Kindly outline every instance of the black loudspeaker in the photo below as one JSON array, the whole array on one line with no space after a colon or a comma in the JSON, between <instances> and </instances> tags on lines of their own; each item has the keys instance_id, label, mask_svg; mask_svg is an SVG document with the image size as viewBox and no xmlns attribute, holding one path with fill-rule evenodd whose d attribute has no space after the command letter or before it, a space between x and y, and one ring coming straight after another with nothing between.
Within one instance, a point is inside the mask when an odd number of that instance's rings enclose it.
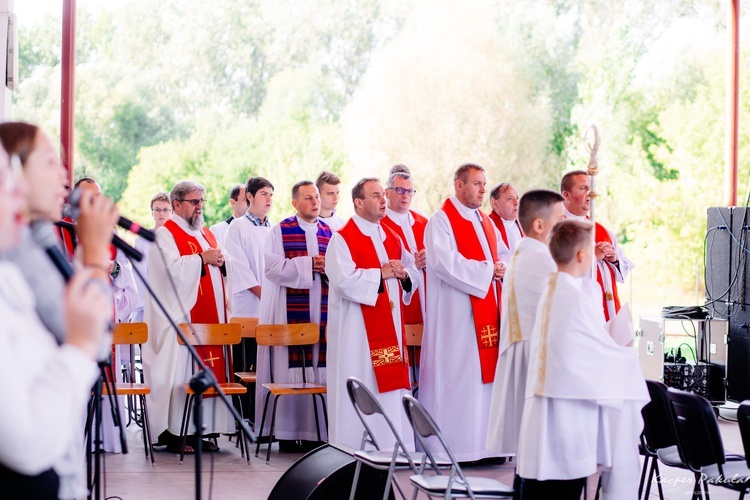
<instances>
[{"instance_id":1,"label":"black loudspeaker","mask_svg":"<svg viewBox=\"0 0 750 500\"><path fill-rule=\"evenodd\" d=\"M729 329L729 336L727 368L727 386L726 388L727 398L734 401L743 401L750 398L750 331L747 323L740 323L730 320Z\"/></svg>"},{"instance_id":2,"label":"black loudspeaker","mask_svg":"<svg viewBox=\"0 0 750 500\"><path fill-rule=\"evenodd\" d=\"M318 500L348 500L353 481L356 463L353 455L331 445L324 445L303 456L288 469L275 485L268 498L270 500L293 500L297 499ZM381 499L386 485L387 471L373 469L364 465L361 468L355 499ZM388 499L395 499L392 487Z\"/></svg>"},{"instance_id":3,"label":"black loudspeaker","mask_svg":"<svg viewBox=\"0 0 750 500\"><path fill-rule=\"evenodd\" d=\"M726 305L730 295L730 277L732 273L731 259L732 237L730 232L732 225L732 209L728 207L709 207L707 213L706 260L705 276L708 307L713 317L720 319L726 319L731 314Z\"/></svg>"}]
</instances>

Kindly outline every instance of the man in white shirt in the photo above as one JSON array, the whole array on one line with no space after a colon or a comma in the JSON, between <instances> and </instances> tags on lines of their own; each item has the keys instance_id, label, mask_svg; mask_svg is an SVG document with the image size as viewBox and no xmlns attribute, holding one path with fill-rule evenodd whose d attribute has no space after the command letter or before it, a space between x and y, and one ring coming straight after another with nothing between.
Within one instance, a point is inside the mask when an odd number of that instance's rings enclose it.
<instances>
[{"instance_id":1,"label":"man in white shirt","mask_svg":"<svg viewBox=\"0 0 750 500\"><path fill-rule=\"evenodd\" d=\"M340 229L346 222L343 218L335 214L339 198L341 181L339 177L330 171L322 171L319 175L316 181L316 186L319 190L321 202L320 213L320 219L324 222L334 231Z\"/></svg>"},{"instance_id":2,"label":"man in white shirt","mask_svg":"<svg viewBox=\"0 0 750 500\"><path fill-rule=\"evenodd\" d=\"M428 222L425 233L427 267L426 318L421 354L419 399L435 420L459 461L475 461L497 457L497 453L486 447L490 401L499 352L500 300L500 282L505 272L505 265L499 260L500 235L491 220L479 210L484 199L486 180L484 168L475 164L464 164L454 174L454 196L448 198Z\"/></svg>"},{"instance_id":3,"label":"man in white shirt","mask_svg":"<svg viewBox=\"0 0 750 500\"><path fill-rule=\"evenodd\" d=\"M402 307L409 302L418 282L413 258L393 232L379 223L387 213L385 193L377 178L366 178L359 181L351 191L356 213L341 229L333 234L326 253L326 273L330 282L328 325L328 369L329 435L331 443L359 449L363 430L347 395L346 381L351 375L359 378L375 395L408 447L414 443L413 435L402 406L402 398L410 389ZM381 448L390 449L396 441L387 425L381 420L373 423L372 431Z\"/></svg>"},{"instance_id":4,"label":"man in white shirt","mask_svg":"<svg viewBox=\"0 0 750 500\"><path fill-rule=\"evenodd\" d=\"M176 323L221 323L226 321L224 273L231 274L231 260L225 260L224 252L213 235L203 224L204 186L192 181L182 181L173 186L170 197L174 213L156 233L156 242L151 248L149 267L149 281L168 312ZM148 298L145 305L144 318L149 327L149 338L143 349L144 376L152 391L147 397L152 435L160 436L159 442L167 445L169 451L179 452L179 436L186 394L183 385L189 382L192 376L192 360L186 347L178 344L176 332L152 298ZM227 414L222 402L214 398L203 402L203 421L207 433L227 432ZM224 377L220 367L223 360L223 351L215 346L203 346L204 358L220 359L215 365L217 378L220 382ZM217 451L213 444L205 441L202 448ZM189 434L195 433L191 422Z\"/></svg>"},{"instance_id":5,"label":"man in white shirt","mask_svg":"<svg viewBox=\"0 0 750 500\"><path fill-rule=\"evenodd\" d=\"M292 189L292 204L296 211L295 215L283 220L272 228L264 249L265 279L261 300L260 324L317 323L320 327L320 340L315 346L297 347L259 347L257 373L255 422L262 422L262 408L267 392L261 385L268 382L283 383L326 383L326 332L328 305L328 286L325 274L325 255L333 231L318 217L320 209L320 197L316 186L310 180L297 182ZM280 398L276 414L275 436L281 441L280 448L301 451L312 448L318 441L312 397ZM258 431L259 435L270 434L271 404L264 419L268 428ZM324 408L316 398L319 418L322 419ZM321 439L326 441L325 426L321 425Z\"/></svg>"},{"instance_id":6,"label":"man in white shirt","mask_svg":"<svg viewBox=\"0 0 750 500\"><path fill-rule=\"evenodd\" d=\"M210 229L215 236L218 242L224 242L224 237L229 226L233 221L233 220L243 216L247 210L247 201L245 195L245 185L238 184L230 190L229 199L229 204L232 210L232 215L225 220L211 226Z\"/></svg>"},{"instance_id":7,"label":"man in white shirt","mask_svg":"<svg viewBox=\"0 0 750 500\"><path fill-rule=\"evenodd\" d=\"M602 300L605 319L609 320L614 317L621 307L616 283L623 283L631 269L635 267L634 263L622 252L613 233L607 229L600 223L596 222L595 227L595 274L594 279L599 283L603 293ZM581 221L587 221L590 208L591 196L591 178L586 171L579 170L565 173L561 181L560 190L565 199L566 218Z\"/></svg>"},{"instance_id":8,"label":"man in white shirt","mask_svg":"<svg viewBox=\"0 0 750 500\"><path fill-rule=\"evenodd\" d=\"M631 347L618 345L606 329L602 311L597 305L601 303L601 289L589 276L594 257L594 244L592 224L566 219L554 226L549 237L549 250L559 269L550 276L538 308L531 340L526 396L519 438L517 474L522 478L521 499L551 498L577 500L587 477L601 469L604 499L629 499L636 498L640 466L637 442L643 423L640 411L649 399L636 351Z\"/></svg>"},{"instance_id":9,"label":"man in white shirt","mask_svg":"<svg viewBox=\"0 0 750 500\"><path fill-rule=\"evenodd\" d=\"M490 410L487 447L504 456L515 456L517 451L518 437L525 398L529 353L529 341L534 324L538 303L552 273L556 271L556 266L547 246L547 237L554 224L564 219L563 198L560 194L549 190L542 189L530 191L524 194L519 203L519 220L524 228L525 236L520 242L511 260L503 281L502 310L500 333L500 356L498 360Z\"/></svg>"},{"instance_id":10,"label":"man in white shirt","mask_svg":"<svg viewBox=\"0 0 750 500\"><path fill-rule=\"evenodd\" d=\"M490 194L490 202L492 210L489 215L490 219L494 222L500 232L504 246L512 256L524 233L518 220L519 200L519 194L515 187L509 183L500 183L493 187Z\"/></svg>"}]
</instances>

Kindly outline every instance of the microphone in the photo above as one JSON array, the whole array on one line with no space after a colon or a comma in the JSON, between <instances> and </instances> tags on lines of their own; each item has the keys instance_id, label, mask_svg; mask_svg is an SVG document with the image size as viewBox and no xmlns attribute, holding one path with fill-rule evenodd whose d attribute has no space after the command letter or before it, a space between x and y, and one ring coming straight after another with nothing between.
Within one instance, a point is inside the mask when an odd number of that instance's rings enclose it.
<instances>
[{"instance_id":1,"label":"microphone","mask_svg":"<svg viewBox=\"0 0 750 500\"><path fill-rule=\"evenodd\" d=\"M139 262L143 260L143 254L138 250L131 246L116 234L113 233L112 240L112 244L123 252L131 259ZM55 222L55 225L71 232L75 233L76 225L62 220ZM71 216L77 214L69 212L67 214L64 210L63 216L73 218Z\"/></svg>"},{"instance_id":2,"label":"microphone","mask_svg":"<svg viewBox=\"0 0 750 500\"><path fill-rule=\"evenodd\" d=\"M37 221L31 224L31 229L32 239L42 248L63 277L66 283L70 280L74 272L71 265L63 254L58 244L56 236L52 224L42 221Z\"/></svg>"},{"instance_id":3,"label":"microphone","mask_svg":"<svg viewBox=\"0 0 750 500\"><path fill-rule=\"evenodd\" d=\"M120 216L117 225L125 229L138 235L151 242L155 241L155 234L153 231L143 228L139 224L124 217ZM80 198L83 191L82 191L80 187L73 189L68 198L68 202L64 207L63 216L77 219L80 212L79 203L80 205Z\"/></svg>"}]
</instances>

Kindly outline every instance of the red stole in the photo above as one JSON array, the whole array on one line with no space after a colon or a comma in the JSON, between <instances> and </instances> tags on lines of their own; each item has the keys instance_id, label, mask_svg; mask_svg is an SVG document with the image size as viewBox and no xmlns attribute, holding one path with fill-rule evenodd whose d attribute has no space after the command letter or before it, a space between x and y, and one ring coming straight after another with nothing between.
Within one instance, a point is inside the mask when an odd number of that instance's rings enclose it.
<instances>
[{"instance_id":1,"label":"red stole","mask_svg":"<svg viewBox=\"0 0 750 500\"><path fill-rule=\"evenodd\" d=\"M493 211L490 211L489 218L493 221L495 225L498 229L501 235L503 241L508 249L511 250L510 247L506 229L502 218ZM522 237L524 236L523 230L518 222L519 221L515 221L516 226L517 226Z\"/></svg>"},{"instance_id":2,"label":"red stole","mask_svg":"<svg viewBox=\"0 0 750 500\"><path fill-rule=\"evenodd\" d=\"M203 264L204 269L199 282L196 302L190 312L190 323L219 323L219 316L215 300L215 293L208 264ZM208 367L212 369L219 383L226 383L225 357L222 346L195 345L196 349ZM182 256L193 255L201 253L202 247L196 238L185 231L176 223L170 219L165 222L164 226L173 236L178 250ZM201 232L211 248L219 248L214 235L203 226ZM223 298L223 289L221 293Z\"/></svg>"},{"instance_id":3,"label":"red stole","mask_svg":"<svg viewBox=\"0 0 750 500\"><path fill-rule=\"evenodd\" d=\"M484 298L478 298L469 294L471 303L479 354L483 384L494 382L495 371L499 353L499 328L501 289L497 286L497 301L493 292L495 282L493 279ZM455 236L458 252L464 257L471 260L483 261L487 260L472 222L464 218L448 198L441 208L447 216ZM481 223L492 256L497 257L497 244L492 222L483 212L478 211L481 217Z\"/></svg>"},{"instance_id":4,"label":"red stole","mask_svg":"<svg viewBox=\"0 0 750 500\"><path fill-rule=\"evenodd\" d=\"M412 297L411 303L405 307L404 316L404 324L422 324L423 322L420 294L415 292ZM417 251L424 250L424 234L428 219L412 210L409 210L415 222L412 226L412 229L417 247ZM390 217L387 216L381 220L381 225L390 229L396 233L403 243L404 248L408 249L408 245L406 237L402 227ZM426 282L426 275L423 270L423 282Z\"/></svg>"},{"instance_id":5,"label":"red stole","mask_svg":"<svg viewBox=\"0 0 750 500\"><path fill-rule=\"evenodd\" d=\"M361 303L361 307L371 360L380 393L401 389L410 389L408 362L402 355L399 345L396 327L393 320L387 286L383 282L383 292L378 294L376 303L373 307ZM354 220L350 219L339 231L346 243L356 267L360 269L381 269L381 263L371 238L361 232ZM389 228L381 226L386 234L384 245L389 259L400 260L402 248L397 236ZM401 344L406 351L405 329L402 321L400 326L401 336ZM403 302L400 296L401 288L399 283L399 306L403 315Z\"/></svg>"},{"instance_id":6,"label":"red stole","mask_svg":"<svg viewBox=\"0 0 750 500\"><path fill-rule=\"evenodd\" d=\"M612 290L611 295L604 287L604 277L598 265L597 268L597 280L603 292L603 307L606 321L610 320L607 304L607 300L609 299L614 301L615 312L619 312L620 308L620 302L616 284L613 279L611 285ZM595 223L595 239L596 243L603 242L614 244L612 241L608 231L600 223Z\"/></svg>"}]
</instances>

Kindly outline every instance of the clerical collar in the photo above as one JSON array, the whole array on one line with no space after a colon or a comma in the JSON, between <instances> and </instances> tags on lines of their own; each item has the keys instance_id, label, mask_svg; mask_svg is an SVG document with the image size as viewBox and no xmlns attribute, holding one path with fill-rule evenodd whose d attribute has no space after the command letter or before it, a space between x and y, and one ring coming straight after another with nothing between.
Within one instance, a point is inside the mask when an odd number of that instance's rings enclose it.
<instances>
[{"instance_id":1,"label":"clerical collar","mask_svg":"<svg viewBox=\"0 0 750 500\"><path fill-rule=\"evenodd\" d=\"M582 221L583 222L587 222L589 221L588 216L584 215L580 216L572 213L565 207L564 206L565 217L566 219Z\"/></svg>"},{"instance_id":2,"label":"clerical collar","mask_svg":"<svg viewBox=\"0 0 750 500\"><path fill-rule=\"evenodd\" d=\"M245 212L245 216L254 226L267 227L271 226L269 218L266 215L265 221L256 216L249 211Z\"/></svg>"},{"instance_id":3,"label":"clerical collar","mask_svg":"<svg viewBox=\"0 0 750 500\"><path fill-rule=\"evenodd\" d=\"M410 211L408 211L405 213L399 213L387 207L387 216L402 225L407 222L409 225L413 225L414 221Z\"/></svg>"},{"instance_id":4,"label":"clerical collar","mask_svg":"<svg viewBox=\"0 0 750 500\"><path fill-rule=\"evenodd\" d=\"M298 222L298 223L303 229L308 228L317 228L318 224L318 220L316 217L316 220L312 222L307 222L297 215L296 218Z\"/></svg>"},{"instance_id":5,"label":"clerical collar","mask_svg":"<svg viewBox=\"0 0 750 500\"><path fill-rule=\"evenodd\" d=\"M479 214L479 210L467 207L461 203L455 195L450 197L451 202L452 202L462 216L468 220L477 219L481 220L481 216Z\"/></svg>"},{"instance_id":6,"label":"clerical collar","mask_svg":"<svg viewBox=\"0 0 750 500\"><path fill-rule=\"evenodd\" d=\"M326 219L333 218L335 215L336 210L332 210L331 215L327 217L321 215L318 217L322 219Z\"/></svg>"}]
</instances>

